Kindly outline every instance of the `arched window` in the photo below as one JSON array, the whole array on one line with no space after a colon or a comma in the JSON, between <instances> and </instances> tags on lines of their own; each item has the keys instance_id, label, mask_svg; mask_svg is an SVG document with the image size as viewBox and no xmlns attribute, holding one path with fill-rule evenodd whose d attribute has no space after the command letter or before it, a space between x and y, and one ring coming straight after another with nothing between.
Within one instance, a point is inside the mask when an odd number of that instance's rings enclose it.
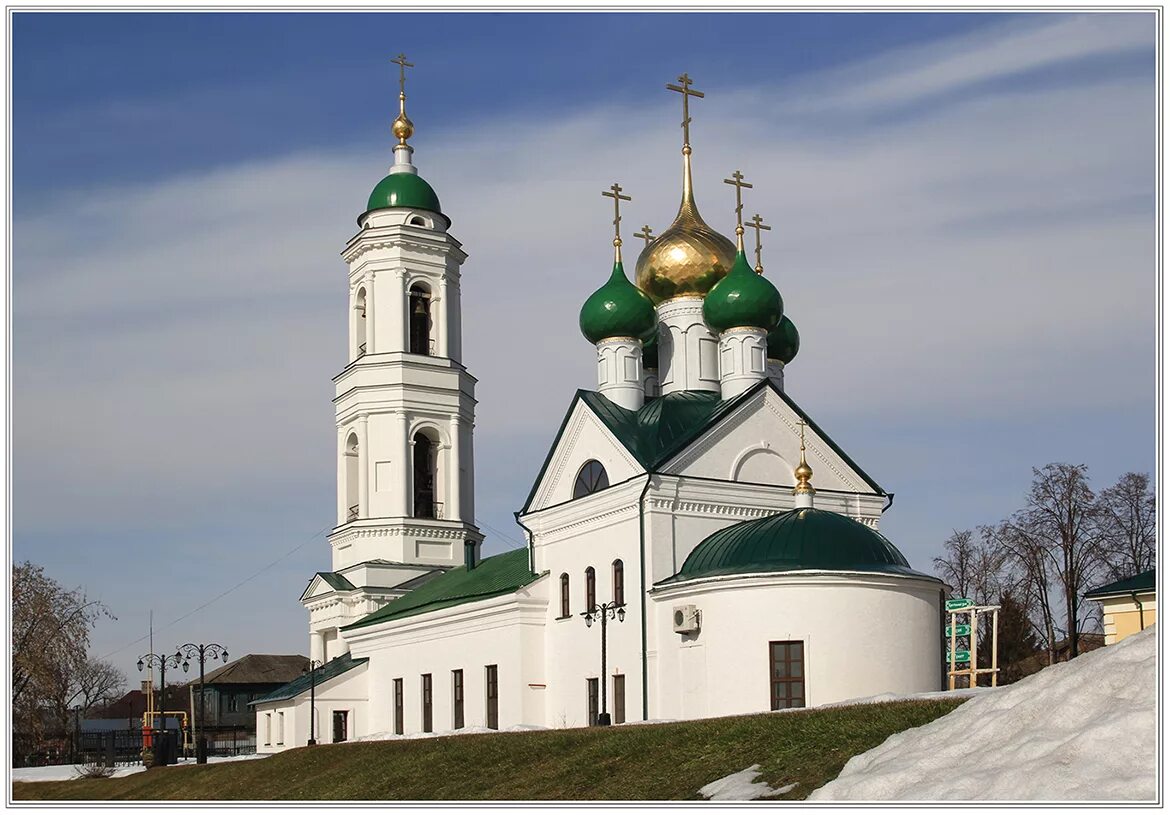
<instances>
[{"instance_id":1,"label":"arched window","mask_svg":"<svg viewBox=\"0 0 1170 815\"><path fill-rule=\"evenodd\" d=\"M595 460L588 460L579 471L574 485L573 498L579 498L609 487L608 475L601 463Z\"/></svg>"},{"instance_id":2,"label":"arched window","mask_svg":"<svg viewBox=\"0 0 1170 815\"><path fill-rule=\"evenodd\" d=\"M355 322L355 346L354 359L360 357L367 353L368 349L367 295L366 288L359 288L354 300Z\"/></svg>"},{"instance_id":3,"label":"arched window","mask_svg":"<svg viewBox=\"0 0 1170 815\"><path fill-rule=\"evenodd\" d=\"M426 226L426 221L422 216L415 216L411 217L409 221L410 225L419 226Z\"/></svg>"},{"instance_id":4,"label":"arched window","mask_svg":"<svg viewBox=\"0 0 1170 815\"><path fill-rule=\"evenodd\" d=\"M624 604L624 566L622 560L618 559L612 563L613 575L613 603L620 605Z\"/></svg>"},{"instance_id":5,"label":"arched window","mask_svg":"<svg viewBox=\"0 0 1170 815\"><path fill-rule=\"evenodd\" d=\"M588 567L585 572L585 583L586 611L592 611L596 606L596 577L594 567Z\"/></svg>"},{"instance_id":6,"label":"arched window","mask_svg":"<svg viewBox=\"0 0 1170 815\"><path fill-rule=\"evenodd\" d=\"M423 432L419 432L414 435L413 454L413 515L417 518L441 518L441 505L437 503L435 495L437 444Z\"/></svg>"},{"instance_id":7,"label":"arched window","mask_svg":"<svg viewBox=\"0 0 1170 815\"><path fill-rule=\"evenodd\" d=\"M413 284L409 291L410 298L409 329L409 353L425 355L431 355L430 333L431 329L431 298L429 290L421 284Z\"/></svg>"},{"instance_id":8,"label":"arched window","mask_svg":"<svg viewBox=\"0 0 1170 815\"><path fill-rule=\"evenodd\" d=\"M346 523L357 519L359 514L360 502L358 490L360 453L357 434L350 434L346 440L344 453L345 459L345 467Z\"/></svg>"},{"instance_id":9,"label":"arched window","mask_svg":"<svg viewBox=\"0 0 1170 815\"><path fill-rule=\"evenodd\" d=\"M568 573L563 573L560 577L560 617L565 618L571 616L570 599L570 579Z\"/></svg>"}]
</instances>

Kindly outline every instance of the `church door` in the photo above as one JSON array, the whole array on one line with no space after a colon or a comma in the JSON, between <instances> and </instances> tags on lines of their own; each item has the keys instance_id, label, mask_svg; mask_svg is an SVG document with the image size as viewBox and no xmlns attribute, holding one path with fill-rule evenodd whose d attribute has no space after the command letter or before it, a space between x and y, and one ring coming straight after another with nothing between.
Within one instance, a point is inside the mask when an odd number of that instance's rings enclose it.
<instances>
[{"instance_id":1,"label":"church door","mask_svg":"<svg viewBox=\"0 0 1170 815\"><path fill-rule=\"evenodd\" d=\"M348 711L343 710L333 711L333 743L346 742L348 734Z\"/></svg>"}]
</instances>

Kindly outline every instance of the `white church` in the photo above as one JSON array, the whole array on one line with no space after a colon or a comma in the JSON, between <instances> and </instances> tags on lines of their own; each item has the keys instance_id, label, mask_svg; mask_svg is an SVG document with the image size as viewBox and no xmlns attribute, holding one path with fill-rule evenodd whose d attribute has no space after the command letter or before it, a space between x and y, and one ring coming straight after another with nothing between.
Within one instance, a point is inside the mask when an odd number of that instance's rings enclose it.
<instances>
[{"instance_id":1,"label":"white church","mask_svg":"<svg viewBox=\"0 0 1170 815\"><path fill-rule=\"evenodd\" d=\"M309 615L310 657L320 668L254 702L259 752L387 734L411 734L475 728L570 727L660 719L689 719L818 705L876 694L939 690L943 675L943 583L914 569L877 528L892 499L797 404L784 387L784 372L797 355L800 339L760 261L758 215L754 269L743 247L742 174L735 172L735 243L706 224L698 212L692 187L689 100L700 96L685 73L671 89L683 97L682 200L673 223L640 252L632 283L621 262L620 188L614 185L615 261L611 275L581 308L580 327L597 354L597 388L575 393L517 519L528 546L485 558L475 520L474 379L462 363L460 282L466 256L434 191L415 167L400 56L400 112L393 124L395 164L375 187L342 256L349 267L348 362L336 377L337 525L328 537L331 567L314 575L300 598Z\"/></svg>"}]
</instances>

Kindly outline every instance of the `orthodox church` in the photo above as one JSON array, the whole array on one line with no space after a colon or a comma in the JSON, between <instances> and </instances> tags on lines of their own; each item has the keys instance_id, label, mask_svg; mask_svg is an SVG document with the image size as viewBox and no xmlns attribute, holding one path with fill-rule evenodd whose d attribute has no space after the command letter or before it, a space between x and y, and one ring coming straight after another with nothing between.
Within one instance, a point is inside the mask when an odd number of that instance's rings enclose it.
<instances>
[{"instance_id":1,"label":"orthodox church","mask_svg":"<svg viewBox=\"0 0 1170 815\"><path fill-rule=\"evenodd\" d=\"M476 381L462 363L460 280L466 255L435 192L413 164L413 124L406 114L405 58L400 56L400 112L393 124L395 164L374 188L342 255L349 269L348 362L336 377L337 525L328 537L332 566L314 575L300 598L309 615L311 672L254 702L260 753L371 736L483 728L568 727L659 719L688 719L819 705L867 695L938 690L943 677L942 582L915 570L877 527L893 497L831 440L785 389L785 373L799 351L799 336L761 262L758 214L754 269L745 253L742 191L751 186L735 171L735 242L711 228L698 213L693 186L689 102L702 97L685 74L667 88L682 95L681 202L673 223L656 238L646 228L632 283L623 266L619 185L608 192L616 210L613 271L580 310L580 330L597 354L597 388L576 391L517 519L528 546L485 558L475 513L473 438Z\"/></svg>"}]
</instances>

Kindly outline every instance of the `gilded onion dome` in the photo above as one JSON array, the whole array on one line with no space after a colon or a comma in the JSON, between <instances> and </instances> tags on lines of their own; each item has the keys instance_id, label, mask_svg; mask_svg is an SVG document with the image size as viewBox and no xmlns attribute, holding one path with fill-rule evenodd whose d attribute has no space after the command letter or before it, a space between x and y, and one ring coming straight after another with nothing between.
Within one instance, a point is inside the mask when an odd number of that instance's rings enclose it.
<instances>
[{"instance_id":1,"label":"gilded onion dome","mask_svg":"<svg viewBox=\"0 0 1170 815\"><path fill-rule=\"evenodd\" d=\"M694 199L691 181L690 147L684 148L684 187L680 208L673 222L663 233L644 248L637 261L635 279L637 286L656 303L683 295L704 295L730 271L736 255L735 245L727 238L707 225L700 216Z\"/></svg>"},{"instance_id":2,"label":"gilded onion dome","mask_svg":"<svg viewBox=\"0 0 1170 815\"><path fill-rule=\"evenodd\" d=\"M800 345L800 337L796 327L788 317L784 316L779 323L768 335L768 358L781 361L786 365L792 361L798 353Z\"/></svg>"},{"instance_id":3,"label":"gilded onion dome","mask_svg":"<svg viewBox=\"0 0 1170 815\"><path fill-rule=\"evenodd\" d=\"M632 284L627 278L620 257L615 262L609 280L586 300L580 311L579 323L582 333L590 342L595 344L607 339L626 337L648 342L655 336L657 328L656 313L653 304L647 295Z\"/></svg>"},{"instance_id":4,"label":"gilded onion dome","mask_svg":"<svg viewBox=\"0 0 1170 815\"><path fill-rule=\"evenodd\" d=\"M741 248L737 253L731 271L712 288L704 300L703 313L706 323L716 332L720 333L733 328L751 327L770 331L781 322L783 311L783 302L780 294L773 284L762 275L756 273L749 266L744 252Z\"/></svg>"}]
</instances>

